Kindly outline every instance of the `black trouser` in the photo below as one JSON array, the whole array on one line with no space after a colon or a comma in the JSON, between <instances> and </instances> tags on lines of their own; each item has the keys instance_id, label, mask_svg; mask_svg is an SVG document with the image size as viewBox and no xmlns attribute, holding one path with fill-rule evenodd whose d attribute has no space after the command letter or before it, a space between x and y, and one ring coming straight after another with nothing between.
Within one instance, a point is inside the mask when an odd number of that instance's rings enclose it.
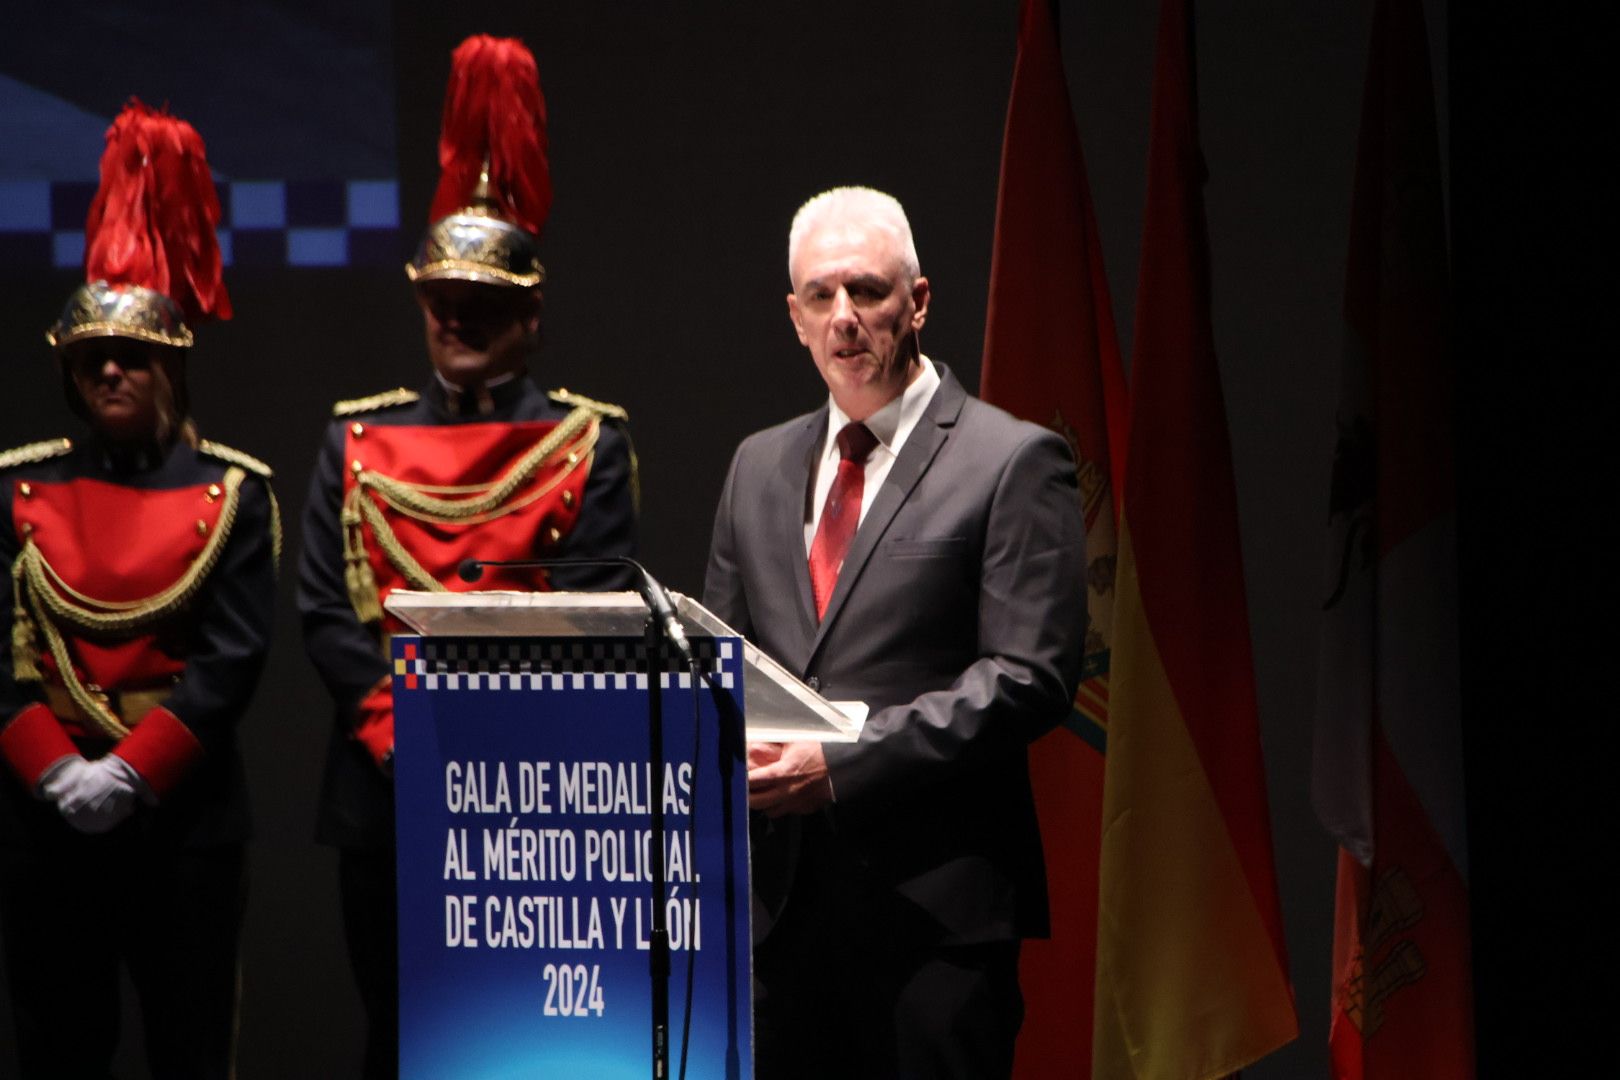
<instances>
[{"instance_id":1,"label":"black trouser","mask_svg":"<svg viewBox=\"0 0 1620 1080\"><path fill-rule=\"evenodd\" d=\"M786 971L778 958L756 954L755 1057L757 1080L947 1080L993 1080L1011 1075L1014 1044L1024 1011L1017 978L1019 945L1016 941L904 951L868 940L862 954L831 943L816 956L800 955Z\"/></svg>"},{"instance_id":2,"label":"black trouser","mask_svg":"<svg viewBox=\"0 0 1620 1080\"><path fill-rule=\"evenodd\" d=\"M60 821L32 829L25 845L0 847L0 934L3 938L22 1080L107 1080L120 1033L119 967L127 966L141 1008L148 1061L153 1076L169 1080L225 1080L233 1074L240 984L238 945L247 892L245 853L240 844L189 850L149 838L146 819L137 816L106 835L84 836Z\"/></svg>"},{"instance_id":3,"label":"black trouser","mask_svg":"<svg viewBox=\"0 0 1620 1080\"><path fill-rule=\"evenodd\" d=\"M398 1074L398 974L395 852L391 847L378 849L340 848L339 879L344 925L349 957L367 1019L363 1077L367 1080L393 1080Z\"/></svg>"},{"instance_id":4,"label":"black trouser","mask_svg":"<svg viewBox=\"0 0 1620 1080\"><path fill-rule=\"evenodd\" d=\"M796 857L792 895L754 951L754 1045L757 1080L994 1080L1011 1075L1014 1045L1024 1014L1018 980L1019 941L1012 939L970 944L938 945L939 927L927 913L841 859L829 836L809 822Z\"/></svg>"}]
</instances>

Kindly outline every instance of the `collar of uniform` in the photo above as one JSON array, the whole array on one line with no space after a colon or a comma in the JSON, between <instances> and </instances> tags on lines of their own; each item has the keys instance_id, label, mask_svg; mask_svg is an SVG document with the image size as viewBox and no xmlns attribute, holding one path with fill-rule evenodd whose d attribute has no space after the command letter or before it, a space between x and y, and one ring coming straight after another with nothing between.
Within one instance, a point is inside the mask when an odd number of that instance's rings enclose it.
<instances>
[{"instance_id":1,"label":"collar of uniform","mask_svg":"<svg viewBox=\"0 0 1620 1080\"><path fill-rule=\"evenodd\" d=\"M105 439L93 430L84 444L88 460L97 468L109 474L124 476L150 472L162 467L175 443L164 446L153 441L117 442Z\"/></svg>"},{"instance_id":2,"label":"collar of uniform","mask_svg":"<svg viewBox=\"0 0 1620 1080\"><path fill-rule=\"evenodd\" d=\"M443 413L450 418L473 420L485 419L509 407L521 397L528 382L526 374L522 372L505 374L475 387L464 388L446 380L435 370L426 396Z\"/></svg>"}]
</instances>

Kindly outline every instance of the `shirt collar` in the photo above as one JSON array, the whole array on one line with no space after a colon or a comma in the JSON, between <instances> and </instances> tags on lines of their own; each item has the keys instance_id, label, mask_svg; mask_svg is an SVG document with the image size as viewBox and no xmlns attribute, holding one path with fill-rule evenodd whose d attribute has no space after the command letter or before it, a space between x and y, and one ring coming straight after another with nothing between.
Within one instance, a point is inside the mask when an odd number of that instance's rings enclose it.
<instances>
[{"instance_id":1,"label":"shirt collar","mask_svg":"<svg viewBox=\"0 0 1620 1080\"><path fill-rule=\"evenodd\" d=\"M904 442L918 422L942 381L932 362L925 356L920 356L921 371L904 389L901 394L867 418L865 424L882 446L897 457ZM822 456L836 455L836 436L851 420L829 396L829 425Z\"/></svg>"}]
</instances>

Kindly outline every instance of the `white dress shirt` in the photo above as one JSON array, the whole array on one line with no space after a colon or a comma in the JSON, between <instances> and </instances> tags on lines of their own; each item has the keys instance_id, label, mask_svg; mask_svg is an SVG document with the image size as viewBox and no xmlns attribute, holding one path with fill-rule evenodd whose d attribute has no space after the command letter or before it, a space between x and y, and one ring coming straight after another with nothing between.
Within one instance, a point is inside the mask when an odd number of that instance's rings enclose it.
<instances>
[{"instance_id":1,"label":"white dress shirt","mask_svg":"<svg viewBox=\"0 0 1620 1080\"><path fill-rule=\"evenodd\" d=\"M860 521L864 519L903 446L941 382L938 372L926 357L921 357L921 371L900 395L865 420L865 425L878 440L865 465ZM851 420L829 397L829 421L817 462L809 516L804 528L805 551L809 554L827 496L837 472L841 456L836 440L838 434Z\"/></svg>"}]
</instances>

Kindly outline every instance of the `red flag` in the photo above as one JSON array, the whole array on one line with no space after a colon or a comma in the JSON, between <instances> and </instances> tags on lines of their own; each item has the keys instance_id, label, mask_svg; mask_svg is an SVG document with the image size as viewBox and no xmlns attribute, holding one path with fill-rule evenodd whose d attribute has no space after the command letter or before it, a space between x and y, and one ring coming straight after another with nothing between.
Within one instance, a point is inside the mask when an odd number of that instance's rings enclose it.
<instances>
[{"instance_id":1,"label":"red flag","mask_svg":"<svg viewBox=\"0 0 1620 1080\"><path fill-rule=\"evenodd\" d=\"M1313 792L1319 815L1340 844L1330 1045L1337 1080L1422 1076L1436 1080L1466 1080L1474 1075L1457 645L1452 361L1447 341L1448 271L1435 110L1422 10L1417 0L1380 0L1375 10L1354 186L1344 308L1346 332L1331 505L1329 566L1321 654Z\"/></svg>"},{"instance_id":2,"label":"red flag","mask_svg":"<svg viewBox=\"0 0 1620 1080\"><path fill-rule=\"evenodd\" d=\"M981 382L981 396L1018 416L1053 428L1068 439L1077 461L1085 516L1089 621L1083 682L1070 721L1030 749L1031 769L1049 877L1053 936L1026 944L1020 970L1027 1011L1018 1042L1015 1075L1022 1078L1084 1077L1090 1068L1097 873L1115 555L1115 473L1109 438L1124 439L1125 383L1086 171L1047 0L1022 0L1019 41L1006 122Z\"/></svg>"},{"instance_id":3,"label":"red flag","mask_svg":"<svg viewBox=\"0 0 1620 1080\"><path fill-rule=\"evenodd\" d=\"M1209 269L1202 192L1205 170L1197 133L1191 15L1184 0L1164 0L1158 33L1144 231L1132 369L1130 441L1121 520L1102 848L1093 1073L1096 1077L1211 1078L1230 1074L1295 1038L1298 1028L1282 932L1259 730L1229 439L1211 325Z\"/></svg>"}]
</instances>

